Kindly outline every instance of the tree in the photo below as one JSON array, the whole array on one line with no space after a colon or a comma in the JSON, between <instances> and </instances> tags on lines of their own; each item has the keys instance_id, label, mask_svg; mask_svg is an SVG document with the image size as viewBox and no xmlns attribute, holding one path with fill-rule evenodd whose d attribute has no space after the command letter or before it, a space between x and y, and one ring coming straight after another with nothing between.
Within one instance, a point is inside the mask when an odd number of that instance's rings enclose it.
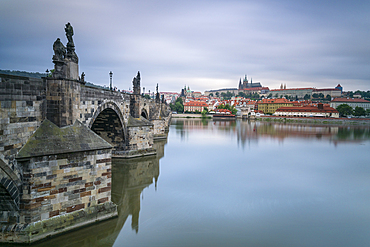
<instances>
[{"instance_id":1,"label":"tree","mask_svg":"<svg viewBox=\"0 0 370 247\"><path fill-rule=\"evenodd\" d=\"M353 110L352 107L347 104L342 104L340 105L336 108L338 111L341 117L342 116L348 116L353 114Z\"/></svg>"},{"instance_id":2,"label":"tree","mask_svg":"<svg viewBox=\"0 0 370 247\"><path fill-rule=\"evenodd\" d=\"M318 96L318 98L324 98L324 94L323 93L319 93Z\"/></svg>"},{"instance_id":3,"label":"tree","mask_svg":"<svg viewBox=\"0 0 370 247\"><path fill-rule=\"evenodd\" d=\"M226 109L231 111L231 113L235 115L237 113L237 109L233 106L231 106L228 104L224 105L222 104L220 105L216 108L221 109Z\"/></svg>"},{"instance_id":4,"label":"tree","mask_svg":"<svg viewBox=\"0 0 370 247\"><path fill-rule=\"evenodd\" d=\"M178 97L175 102L175 103L178 102L180 102L183 106L183 101L181 97Z\"/></svg>"},{"instance_id":5,"label":"tree","mask_svg":"<svg viewBox=\"0 0 370 247\"><path fill-rule=\"evenodd\" d=\"M222 98L227 100L231 99L231 97L235 96L234 93L232 93L228 91L226 92L228 93L223 93L222 91L221 96Z\"/></svg>"},{"instance_id":6,"label":"tree","mask_svg":"<svg viewBox=\"0 0 370 247\"><path fill-rule=\"evenodd\" d=\"M356 106L354 110L354 115L357 116L365 116L366 114L366 112L364 108Z\"/></svg>"},{"instance_id":7,"label":"tree","mask_svg":"<svg viewBox=\"0 0 370 247\"><path fill-rule=\"evenodd\" d=\"M219 92L216 92L216 96L219 97Z\"/></svg>"},{"instance_id":8,"label":"tree","mask_svg":"<svg viewBox=\"0 0 370 247\"><path fill-rule=\"evenodd\" d=\"M319 95L316 93L314 93L313 92L312 97L316 99L317 98L319 98Z\"/></svg>"},{"instance_id":9,"label":"tree","mask_svg":"<svg viewBox=\"0 0 370 247\"><path fill-rule=\"evenodd\" d=\"M239 92L238 95L240 97L247 98L247 95L243 92Z\"/></svg>"},{"instance_id":10,"label":"tree","mask_svg":"<svg viewBox=\"0 0 370 247\"><path fill-rule=\"evenodd\" d=\"M328 94L326 97L326 98L329 102L331 100L331 96Z\"/></svg>"},{"instance_id":11,"label":"tree","mask_svg":"<svg viewBox=\"0 0 370 247\"><path fill-rule=\"evenodd\" d=\"M184 109L183 102L181 97L180 97L176 100L175 104L170 104L170 107L172 111L175 111L179 113L183 113Z\"/></svg>"},{"instance_id":12,"label":"tree","mask_svg":"<svg viewBox=\"0 0 370 247\"><path fill-rule=\"evenodd\" d=\"M183 113L184 109L184 107L180 102L176 102L175 105L175 110L180 113Z\"/></svg>"},{"instance_id":13,"label":"tree","mask_svg":"<svg viewBox=\"0 0 370 247\"><path fill-rule=\"evenodd\" d=\"M271 93L266 97L268 98L272 98L272 93Z\"/></svg>"},{"instance_id":14,"label":"tree","mask_svg":"<svg viewBox=\"0 0 370 247\"><path fill-rule=\"evenodd\" d=\"M213 93L210 93L209 96L212 97L214 96Z\"/></svg>"},{"instance_id":15,"label":"tree","mask_svg":"<svg viewBox=\"0 0 370 247\"><path fill-rule=\"evenodd\" d=\"M312 97L308 94L305 94L304 99L305 100L307 100L311 98Z\"/></svg>"}]
</instances>

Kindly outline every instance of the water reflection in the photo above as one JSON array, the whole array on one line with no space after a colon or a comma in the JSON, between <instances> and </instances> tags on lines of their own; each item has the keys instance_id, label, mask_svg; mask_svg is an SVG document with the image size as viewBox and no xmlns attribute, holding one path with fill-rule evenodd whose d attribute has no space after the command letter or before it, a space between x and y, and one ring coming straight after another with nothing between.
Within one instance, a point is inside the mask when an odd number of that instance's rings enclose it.
<instances>
[{"instance_id":1,"label":"water reflection","mask_svg":"<svg viewBox=\"0 0 370 247\"><path fill-rule=\"evenodd\" d=\"M74 247L109 246L113 246L119 233L129 217L131 215L131 228L138 233L139 229L139 219L141 199L141 195L143 190L154 183L156 187L159 175L159 161L164 155L164 147L168 140L154 141L154 147L157 151L157 155L144 158L130 159L114 159L112 162L112 201L118 205L118 217L113 219L109 220L75 231L41 242L31 245L34 247L44 247L51 246L56 247L63 246ZM15 245L19 247L24 245Z\"/></svg>"},{"instance_id":2,"label":"water reflection","mask_svg":"<svg viewBox=\"0 0 370 247\"><path fill-rule=\"evenodd\" d=\"M176 133L180 135L182 140L186 140L188 135L193 131L208 129L208 131L217 132L217 134L222 133L225 135L236 135L238 144L239 144L243 147L252 143L257 143L258 139L265 138L276 139L280 142L283 142L287 138L301 138L310 139L310 138L326 140L336 145L342 142L359 142L370 139L370 126L333 126L326 124L313 124L291 123L274 123L266 122L241 120L239 121L221 121L223 120L214 121L206 119L174 119L171 123L175 125Z\"/></svg>"}]
</instances>

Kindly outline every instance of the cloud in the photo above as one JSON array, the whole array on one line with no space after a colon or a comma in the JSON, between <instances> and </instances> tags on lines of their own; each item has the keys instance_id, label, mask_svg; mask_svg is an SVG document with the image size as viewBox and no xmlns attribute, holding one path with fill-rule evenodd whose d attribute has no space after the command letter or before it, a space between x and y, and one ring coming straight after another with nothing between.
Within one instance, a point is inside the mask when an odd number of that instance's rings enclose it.
<instances>
[{"instance_id":1,"label":"cloud","mask_svg":"<svg viewBox=\"0 0 370 247\"><path fill-rule=\"evenodd\" d=\"M58 36L65 43L64 23L70 22L74 28L76 51L80 59L80 71L86 72L86 79L98 84L108 84L108 71L114 71L114 81L119 88L129 89L132 79L139 70L143 77L143 84L153 88L158 82L162 91L179 91L185 84L198 91L227 87L236 87L240 77L247 74L264 85L274 89L283 82L292 87L306 86L333 87L340 80L346 90L368 90L370 85L370 76L368 70L370 63L370 48L368 44L370 37L368 30L370 4L363 1L313 1L307 2L262 0L258 1L157 1L74 1L70 0L59 2L40 0L34 1L4 0L0 12L0 32L5 39L0 39L0 68L39 71L44 71L52 66L52 44Z\"/></svg>"}]
</instances>

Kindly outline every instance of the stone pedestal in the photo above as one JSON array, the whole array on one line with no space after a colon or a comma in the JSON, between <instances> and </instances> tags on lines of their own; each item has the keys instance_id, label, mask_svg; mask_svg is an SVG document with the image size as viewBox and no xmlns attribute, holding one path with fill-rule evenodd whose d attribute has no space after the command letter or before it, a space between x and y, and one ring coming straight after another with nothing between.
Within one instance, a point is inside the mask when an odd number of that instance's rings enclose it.
<instances>
[{"instance_id":1,"label":"stone pedestal","mask_svg":"<svg viewBox=\"0 0 370 247\"><path fill-rule=\"evenodd\" d=\"M75 62L71 60L67 60L66 63L66 76L65 78L72 80L78 80L79 78L79 68L78 63Z\"/></svg>"}]
</instances>

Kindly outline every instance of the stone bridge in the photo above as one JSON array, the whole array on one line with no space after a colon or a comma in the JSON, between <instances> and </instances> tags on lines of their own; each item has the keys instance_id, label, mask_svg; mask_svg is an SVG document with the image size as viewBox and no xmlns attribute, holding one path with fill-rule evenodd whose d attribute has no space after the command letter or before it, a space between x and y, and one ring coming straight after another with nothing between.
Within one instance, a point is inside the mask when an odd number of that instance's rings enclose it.
<instances>
[{"instance_id":1,"label":"stone bridge","mask_svg":"<svg viewBox=\"0 0 370 247\"><path fill-rule=\"evenodd\" d=\"M145 98L141 95L140 84L140 72L133 80L133 94L105 89L84 81L84 76L79 77L78 58L74 50L74 43L67 30L68 22L66 29L68 40L67 49L58 38L54 45L54 71L51 76L40 79L0 74L0 242L32 242L117 215L116 205L111 202L111 158L129 158L157 154L153 144L154 140L166 138L171 116L170 108L161 100L158 92L155 100Z\"/></svg>"}]
</instances>

